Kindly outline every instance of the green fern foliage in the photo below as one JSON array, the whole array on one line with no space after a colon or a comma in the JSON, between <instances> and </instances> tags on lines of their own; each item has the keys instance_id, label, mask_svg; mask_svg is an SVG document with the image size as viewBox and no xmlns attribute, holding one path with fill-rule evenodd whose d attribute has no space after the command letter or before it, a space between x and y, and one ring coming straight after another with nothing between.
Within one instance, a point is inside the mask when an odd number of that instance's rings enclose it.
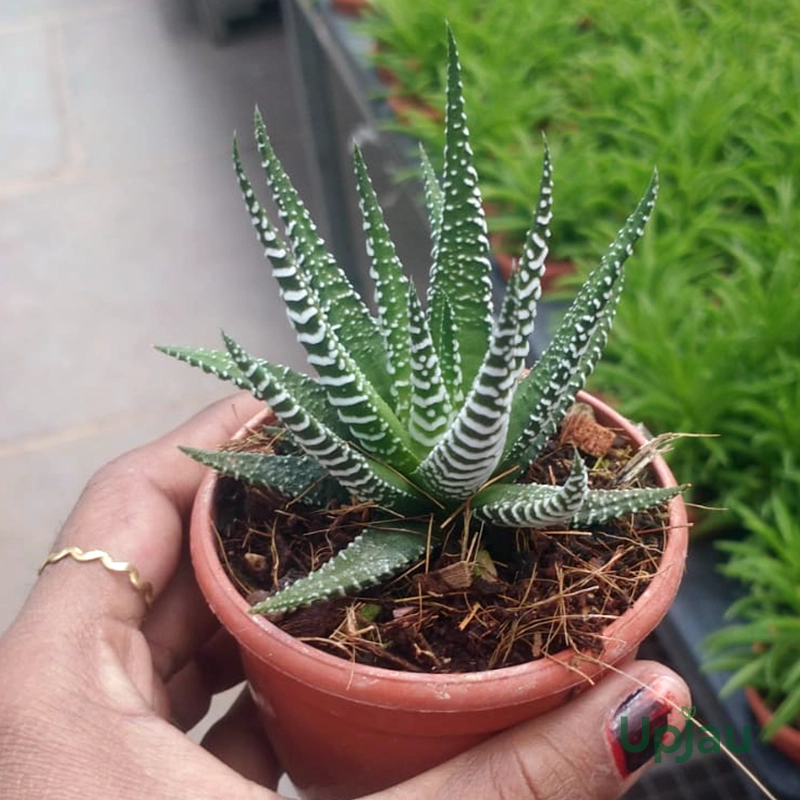
<instances>
[{"instance_id":1,"label":"green fern foliage","mask_svg":"<svg viewBox=\"0 0 800 800\"><path fill-rule=\"evenodd\" d=\"M527 376L522 376L548 252L552 217L553 169L545 141L539 193L523 252L496 317L493 311L488 239L477 170L473 163L456 42L448 30L448 80L444 172L440 182L423 152L422 171L433 240L429 286L425 306L404 272L359 149L354 149L355 175L374 290L374 315L326 248L307 210L276 157L260 114L256 113L255 136L267 183L281 219L282 233L269 219L244 170L234 142L234 169L246 206L285 303L290 323L318 375L315 379L255 357L226 334L224 352L163 346L162 352L251 391L272 408L286 435L286 446L262 454L185 450L189 456L219 471L278 492L290 501L323 508L331 499L369 504L381 511L349 545L313 573L280 590L253 608L255 613L276 614L383 581L419 561L443 534L442 528L462 510L475 522L465 526L468 534L487 524L509 529L586 526L655 506L675 496L681 489L592 489L588 467L576 450L570 475L561 487L519 482L520 477L557 429L601 355L622 290L625 263L651 214L657 191L656 174L637 207L576 298L548 349Z\"/></svg>"}]
</instances>

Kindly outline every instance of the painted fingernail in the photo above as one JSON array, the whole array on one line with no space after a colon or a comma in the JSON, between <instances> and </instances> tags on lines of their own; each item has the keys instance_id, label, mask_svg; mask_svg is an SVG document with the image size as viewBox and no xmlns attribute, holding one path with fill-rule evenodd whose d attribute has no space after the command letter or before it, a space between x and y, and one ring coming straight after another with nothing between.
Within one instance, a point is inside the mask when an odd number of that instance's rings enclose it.
<instances>
[{"instance_id":1,"label":"painted fingernail","mask_svg":"<svg viewBox=\"0 0 800 800\"><path fill-rule=\"evenodd\" d=\"M649 685L638 689L623 700L610 719L607 732L615 764L620 775L624 778L650 761L659 749L667 745L664 736L680 737L685 720L675 708L674 698L670 704L672 682L661 678ZM670 747L677 740L673 737Z\"/></svg>"}]
</instances>

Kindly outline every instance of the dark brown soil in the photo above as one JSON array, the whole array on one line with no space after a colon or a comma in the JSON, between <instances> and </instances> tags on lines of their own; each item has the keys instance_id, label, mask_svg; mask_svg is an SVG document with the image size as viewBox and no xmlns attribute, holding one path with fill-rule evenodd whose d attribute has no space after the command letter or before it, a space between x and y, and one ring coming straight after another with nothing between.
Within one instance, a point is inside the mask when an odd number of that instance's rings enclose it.
<instances>
[{"instance_id":1,"label":"dark brown soil","mask_svg":"<svg viewBox=\"0 0 800 800\"><path fill-rule=\"evenodd\" d=\"M659 509L584 531L485 528L481 544L483 553L462 552L462 543L453 535L424 562L388 583L358 595L324 602L274 620L283 630L323 650L365 664L413 671L436 672L469 672L519 664L570 648L597 655L603 648L603 629L632 605L657 569L664 546L666 510ZM354 538L365 521L375 518L380 512L365 506L309 510L276 494L225 477L220 481L217 524L223 558L242 594L253 602L322 564ZM525 480L560 484L566 479L574 452L574 438L565 430L531 467ZM598 438L607 441L605 456L584 454L595 488L611 485L632 454L624 441L600 433ZM257 435L235 444L236 449L264 449L265 437ZM586 449L596 449L597 430L593 432ZM644 471L645 484L654 485L648 470Z\"/></svg>"}]
</instances>

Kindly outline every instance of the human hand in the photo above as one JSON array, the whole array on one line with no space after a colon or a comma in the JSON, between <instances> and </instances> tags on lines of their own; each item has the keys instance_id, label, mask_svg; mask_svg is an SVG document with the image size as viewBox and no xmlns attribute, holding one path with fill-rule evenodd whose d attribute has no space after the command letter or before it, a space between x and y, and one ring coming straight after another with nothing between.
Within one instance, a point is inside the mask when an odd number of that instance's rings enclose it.
<instances>
[{"instance_id":1,"label":"human hand","mask_svg":"<svg viewBox=\"0 0 800 800\"><path fill-rule=\"evenodd\" d=\"M153 586L155 601L148 613L142 594L129 585L126 576L67 559L45 570L18 618L0 641L0 797L4 800L73 799L242 798L272 800L281 769L264 738L250 696L244 693L199 745L183 734L205 715L212 695L239 682L243 678L234 643L218 627L194 581L185 536L190 510L203 468L177 451L178 444L209 448L227 439L262 406L247 395L240 395L216 404L160 440L121 457L99 471L90 482L62 530L55 547L101 548L118 560L131 562ZM503 734L433 770L377 795L373 799L452 798L618 798L637 776L624 777L624 751L612 745L609 730L614 711L637 687L629 678L613 675L566 707ZM666 698L678 707L690 704L686 685L659 664L640 662L625 667L630 676L653 687L639 699ZM628 716L658 713L656 702L649 711L625 706ZM668 722L679 727L681 716L672 712Z\"/></svg>"}]
</instances>

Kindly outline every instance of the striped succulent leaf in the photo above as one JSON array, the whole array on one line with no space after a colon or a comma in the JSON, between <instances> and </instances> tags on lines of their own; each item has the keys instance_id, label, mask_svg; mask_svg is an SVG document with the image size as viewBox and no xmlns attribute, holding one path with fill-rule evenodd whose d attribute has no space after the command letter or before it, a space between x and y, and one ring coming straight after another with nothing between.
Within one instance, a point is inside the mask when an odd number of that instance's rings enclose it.
<instances>
[{"instance_id":1,"label":"striped succulent leaf","mask_svg":"<svg viewBox=\"0 0 800 800\"><path fill-rule=\"evenodd\" d=\"M245 482L277 492L298 503L324 508L333 498L341 503L349 501L349 495L342 488L316 460L308 456L278 455L273 453L218 451L181 447L182 451L198 462L219 472Z\"/></svg>"},{"instance_id":2,"label":"striped succulent leaf","mask_svg":"<svg viewBox=\"0 0 800 800\"><path fill-rule=\"evenodd\" d=\"M599 359L614 317L623 284L625 260L632 254L633 245L641 236L654 206L658 187L657 176L654 172L652 180L639 204L611 245L608 252L580 290L546 350L527 376L522 380L514 399L503 466L530 462L553 434Z\"/></svg>"},{"instance_id":3,"label":"striped succulent leaf","mask_svg":"<svg viewBox=\"0 0 800 800\"><path fill-rule=\"evenodd\" d=\"M192 366L200 368L204 372L213 375L224 381L230 382L240 388L250 391L253 387L250 383L236 366L229 354L225 352L200 348L194 348L175 346L156 346L157 350L167 355Z\"/></svg>"},{"instance_id":4,"label":"striped succulent leaf","mask_svg":"<svg viewBox=\"0 0 800 800\"><path fill-rule=\"evenodd\" d=\"M411 404L411 346L409 332L409 300L410 282L404 273L388 228L376 196L360 149L354 145L354 159L359 199L367 250L370 261L370 275L374 282L378 321L383 338L385 350L386 371L391 381L390 389L395 415L401 419L407 417Z\"/></svg>"},{"instance_id":5,"label":"striped succulent leaf","mask_svg":"<svg viewBox=\"0 0 800 800\"><path fill-rule=\"evenodd\" d=\"M418 511L422 505L421 496L404 478L356 449L303 407L287 385L263 368L260 363L230 338L226 338L226 344L235 363L253 385L253 393L265 401L294 436L295 440L305 453L315 459L346 489L360 501L374 503L384 508L410 513Z\"/></svg>"},{"instance_id":6,"label":"striped succulent leaf","mask_svg":"<svg viewBox=\"0 0 800 800\"><path fill-rule=\"evenodd\" d=\"M409 431L412 439L427 451L439 441L451 420L453 408L443 378L441 370L442 363L435 353L427 319L412 284L410 285L408 299L410 314L408 328L411 340L412 392L409 419Z\"/></svg>"},{"instance_id":7,"label":"striped succulent leaf","mask_svg":"<svg viewBox=\"0 0 800 800\"><path fill-rule=\"evenodd\" d=\"M438 364L451 406L458 407L462 405L464 399L463 376L461 362L461 346L452 307L446 295L443 294L434 314L428 319L429 330L436 333L432 335L432 339L441 342L441 348L434 356Z\"/></svg>"},{"instance_id":8,"label":"striped succulent leaf","mask_svg":"<svg viewBox=\"0 0 800 800\"><path fill-rule=\"evenodd\" d=\"M382 398L387 401L391 396L391 380L386 370L385 353L378 325L344 273L328 251L305 207L275 153L268 136L260 113L256 110L255 121L256 140L267 182L284 224L296 261L295 268L311 288L323 314L347 350L360 366ZM238 172L241 187L247 180L239 162ZM273 262L277 276L281 268Z\"/></svg>"},{"instance_id":9,"label":"striped succulent leaf","mask_svg":"<svg viewBox=\"0 0 800 800\"><path fill-rule=\"evenodd\" d=\"M522 365L516 357L519 341L519 281L511 281L485 357L475 380L473 387L457 416L442 438L433 448L412 477L433 494L454 500L465 499L476 492L493 474L501 456L506 438L510 407Z\"/></svg>"},{"instance_id":10,"label":"striped succulent leaf","mask_svg":"<svg viewBox=\"0 0 800 800\"><path fill-rule=\"evenodd\" d=\"M467 126L458 51L449 30L444 173L440 183L423 151L422 174L432 233L432 262L426 309L404 273L360 150L354 149L355 174L377 311L374 317L328 251L271 146L261 116L256 112L256 141L269 188L283 223L283 234L274 227L245 174L236 142L233 149L234 170L252 222L278 284L292 326L318 374L317 380L254 357L223 333L227 352L168 347L162 351L250 391L272 407L287 438L278 454L186 451L204 464L320 508L331 498L374 505L373 518L354 542L318 570L283 589L253 610L275 615L325 597L375 584L422 559L428 540L455 534L452 519L466 520L463 536L477 535L485 522L501 528L593 525L608 518L634 513L672 498L680 489L592 490L586 465L576 452L571 473L562 486L515 483L556 430L603 351L623 285L623 266L650 215L656 196L656 175L637 207L579 293L542 358L522 381L518 380L526 358L549 247L553 191L552 163L545 140L539 195L518 266L512 273L503 302L494 320L487 230ZM378 514L392 518L391 524L375 523Z\"/></svg>"},{"instance_id":11,"label":"striped succulent leaf","mask_svg":"<svg viewBox=\"0 0 800 800\"><path fill-rule=\"evenodd\" d=\"M420 461L412 452L408 434L386 402L369 381L356 361L357 353L372 352L367 350L349 351L340 337L356 318L355 313L343 314L341 310L357 299L354 293L343 293L337 281L327 274L325 284L318 273L313 280L309 277L312 271L325 272L326 263L311 245L313 227L283 172L266 140L261 138L267 172L273 176L274 197L285 209L287 231L294 245L292 250L278 244L277 235L252 190L235 149L234 157L238 179L252 220L267 249L289 316L299 341L307 351L309 362L319 371L319 382L327 392L329 402L360 445L404 471L409 471ZM317 288L320 284L326 289L331 286L342 308L323 299ZM334 308L338 309L338 316L331 314ZM384 364L383 375L388 375Z\"/></svg>"},{"instance_id":12,"label":"striped succulent leaf","mask_svg":"<svg viewBox=\"0 0 800 800\"><path fill-rule=\"evenodd\" d=\"M512 274L510 281L519 284L515 289L520 298L519 311L519 337L516 355L519 369L523 367L529 351L530 336L533 332L537 306L541 293L541 280L545 272L547 256L549 252L550 224L552 220L553 172L549 149L544 139L544 153L539 195L532 222L526 237L518 267Z\"/></svg>"},{"instance_id":13,"label":"striped succulent leaf","mask_svg":"<svg viewBox=\"0 0 800 800\"><path fill-rule=\"evenodd\" d=\"M582 458L576 452L570 475L562 487L537 484L495 484L478 493L472 500L472 507L477 518L497 525L513 527L546 527L569 522L581 509L589 492L588 473Z\"/></svg>"},{"instance_id":14,"label":"striped succulent leaf","mask_svg":"<svg viewBox=\"0 0 800 800\"><path fill-rule=\"evenodd\" d=\"M440 231L436 240L435 257L430 276L429 299L429 315L435 319L440 303L449 302L452 306L454 326L460 337L464 393L468 392L481 364L491 336L492 324L492 288L488 236L477 172L474 166L464 105L461 70L453 32L448 29L448 67L444 172L442 187L442 211ZM440 354L445 344L437 338L437 330L433 329L435 347Z\"/></svg>"},{"instance_id":15,"label":"striped succulent leaf","mask_svg":"<svg viewBox=\"0 0 800 800\"><path fill-rule=\"evenodd\" d=\"M658 505L671 499L685 490L685 485L676 487L654 488L607 489L595 489L589 490L584 504L571 520L574 526L587 526L601 523L640 512Z\"/></svg>"},{"instance_id":16,"label":"striped succulent leaf","mask_svg":"<svg viewBox=\"0 0 800 800\"><path fill-rule=\"evenodd\" d=\"M395 526L367 527L346 547L319 568L251 608L251 613L276 616L330 597L340 596L375 585L385 578L395 575L424 558L427 545L427 529L421 526L416 528L406 523Z\"/></svg>"},{"instance_id":17,"label":"striped succulent leaf","mask_svg":"<svg viewBox=\"0 0 800 800\"><path fill-rule=\"evenodd\" d=\"M441 232L444 202L442 189L425 149L420 145L420 158L426 206L430 223L432 240L432 256L435 263L437 255L438 245Z\"/></svg>"},{"instance_id":18,"label":"striped succulent leaf","mask_svg":"<svg viewBox=\"0 0 800 800\"><path fill-rule=\"evenodd\" d=\"M277 365L261 359L253 359L261 371L272 376L286 386L303 406L338 434L346 437L347 431L335 411L328 402L324 388L311 378L283 365ZM223 380L231 382L237 386L253 393L257 398L268 402L265 398L241 370L228 352L167 346L158 346L156 349L165 354L196 367ZM235 347L235 342L223 333L224 340Z\"/></svg>"}]
</instances>

